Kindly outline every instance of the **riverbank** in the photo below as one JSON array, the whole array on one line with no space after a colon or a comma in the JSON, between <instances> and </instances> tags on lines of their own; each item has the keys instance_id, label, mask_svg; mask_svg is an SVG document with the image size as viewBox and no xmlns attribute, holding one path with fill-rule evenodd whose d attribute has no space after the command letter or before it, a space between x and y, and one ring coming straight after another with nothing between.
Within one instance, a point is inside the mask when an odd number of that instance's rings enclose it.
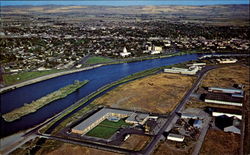
<instances>
[{"instance_id":1,"label":"riverbank","mask_svg":"<svg viewBox=\"0 0 250 155\"><path fill-rule=\"evenodd\" d=\"M78 81L73 84L67 86L62 88L43 97L35 101L30 104L26 104L23 106L12 111L2 115L5 121L10 122L14 121L21 118L22 117L31 113L35 112L39 109L50 103L54 101L65 97L72 93L84 85L88 83L88 81L86 80L81 82Z\"/></svg>"},{"instance_id":2,"label":"riverbank","mask_svg":"<svg viewBox=\"0 0 250 155\"><path fill-rule=\"evenodd\" d=\"M57 73L55 73L43 76L33 79L26 81L16 84L5 87L0 89L0 94L8 91L13 90L17 88L32 84L46 80L47 80L57 77L64 75L70 74L83 71L87 70L92 69L103 66L103 64L100 64L92 66L79 69L65 71Z\"/></svg>"}]
</instances>

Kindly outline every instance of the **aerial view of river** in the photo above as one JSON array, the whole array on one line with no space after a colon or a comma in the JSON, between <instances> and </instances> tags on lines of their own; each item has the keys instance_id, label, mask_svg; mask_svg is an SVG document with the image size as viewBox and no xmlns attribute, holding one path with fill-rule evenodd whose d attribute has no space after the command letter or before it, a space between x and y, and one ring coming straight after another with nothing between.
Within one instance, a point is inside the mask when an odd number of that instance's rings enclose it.
<instances>
[{"instance_id":1,"label":"aerial view of river","mask_svg":"<svg viewBox=\"0 0 250 155\"><path fill-rule=\"evenodd\" d=\"M11 122L5 122L1 116L1 137L4 137L25 129L32 127L42 122L60 112L82 98L95 91L99 88L110 83L118 80L131 74L145 70L158 67L180 63L187 61L194 60L198 59L201 55L197 54L190 54L188 55L178 56L166 58L158 59L147 60L138 62L117 64L104 66L97 68L75 73L62 76L54 78L37 83L26 86L4 93L0 95L1 101L1 113L3 114L9 112L14 109L30 103L35 100L40 98L67 85L72 84L76 80L82 81L85 80L89 80L89 83L68 96L62 99L53 102L40 109L34 113L25 116L18 120Z\"/></svg>"}]
</instances>

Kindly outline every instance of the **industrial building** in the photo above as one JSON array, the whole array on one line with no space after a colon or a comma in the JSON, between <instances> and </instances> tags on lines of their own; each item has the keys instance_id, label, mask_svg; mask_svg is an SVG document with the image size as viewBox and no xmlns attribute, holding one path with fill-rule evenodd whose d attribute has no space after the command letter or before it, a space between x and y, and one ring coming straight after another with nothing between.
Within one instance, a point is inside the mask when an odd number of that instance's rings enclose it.
<instances>
[{"instance_id":1,"label":"industrial building","mask_svg":"<svg viewBox=\"0 0 250 155\"><path fill-rule=\"evenodd\" d=\"M116 122L117 120L118 119L129 117L125 120L126 123L137 124L142 124L142 125L146 122L149 117L149 115L147 114L137 113L129 111L117 109L108 108L104 108L102 109L91 116L73 128L71 129L72 133L83 134L85 134L95 127L99 124L106 119L110 120L115 119Z\"/></svg>"},{"instance_id":2,"label":"industrial building","mask_svg":"<svg viewBox=\"0 0 250 155\"><path fill-rule=\"evenodd\" d=\"M199 117L197 115L190 113L182 113L181 116L182 119L198 119Z\"/></svg>"},{"instance_id":3,"label":"industrial building","mask_svg":"<svg viewBox=\"0 0 250 155\"><path fill-rule=\"evenodd\" d=\"M241 121L239 119L235 118L234 117L230 125L225 127L224 127L223 131L226 132L230 132L238 134L241 134L241 129L240 131L241 125Z\"/></svg>"},{"instance_id":4,"label":"industrial building","mask_svg":"<svg viewBox=\"0 0 250 155\"><path fill-rule=\"evenodd\" d=\"M223 93L208 93L207 95L206 93L205 102L210 103L220 104L227 105L238 106L242 106L244 99L242 98L236 97L232 97L232 95Z\"/></svg>"},{"instance_id":5,"label":"industrial building","mask_svg":"<svg viewBox=\"0 0 250 155\"><path fill-rule=\"evenodd\" d=\"M209 87L208 90L209 93L207 95L206 93L205 102L212 103L221 104L237 106L242 106L242 105L244 101L244 91L242 89L228 88L227 88Z\"/></svg>"},{"instance_id":6,"label":"industrial building","mask_svg":"<svg viewBox=\"0 0 250 155\"><path fill-rule=\"evenodd\" d=\"M167 137L167 140L175 141L179 142L183 142L185 137L182 135L170 133L169 134Z\"/></svg>"},{"instance_id":7,"label":"industrial building","mask_svg":"<svg viewBox=\"0 0 250 155\"><path fill-rule=\"evenodd\" d=\"M179 68L173 67L170 69L164 69L164 72L169 73L175 73L189 75L194 75L199 71L199 67L195 66L192 66L187 69L185 68Z\"/></svg>"},{"instance_id":8,"label":"industrial building","mask_svg":"<svg viewBox=\"0 0 250 155\"><path fill-rule=\"evenodd\" d=\"M236 63L237 61L237 59L231 59L233 58L229 59L216 59L218 62L223 64L228 63Z\"/></svg>"},{"instance_id":9,"label":"industrial building","mask_svg":"<svg viewBox=\"0 0 250 155\"><path fill-rule=\"evenodd\" d=\"M230 109L218 108L214 108L212 114L212 116L216 117L221 116L235 117L241 120L242 120L242 112L239 110Z\"/></svg>"},{"instance_id":10,"label":"industrial building","mask_svg":"<svg viewBox=\"0 0 250 155\"><path fill-rule=\"evenodd\" d=\"M209 87L208 90L209 92L222 93L226 93L234 95L238 94L239 95L243 95L244 93L245 92L241 89L227 88L223 88L213 87Z\"/></svg>"}]
</instances>

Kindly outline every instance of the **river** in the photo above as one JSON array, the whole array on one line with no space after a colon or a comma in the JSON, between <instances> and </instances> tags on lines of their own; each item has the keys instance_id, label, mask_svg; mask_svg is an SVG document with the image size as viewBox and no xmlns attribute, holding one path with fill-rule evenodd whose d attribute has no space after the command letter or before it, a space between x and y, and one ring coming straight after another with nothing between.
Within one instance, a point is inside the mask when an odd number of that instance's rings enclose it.
<instances>
[{"instance_id":1,"label":"river","mask_svg":"<svg viewBox=\"0 0 250 155\"><path fill-rule=\"evenodd\" d=\"M147 60L139 62L127 63L111 65L104 66L97 68L58 77L30 85L19 88L5 93L0 95L1 103L1 113L5 113L9 112L14 109L24 105L26 103L30 103L35 100L40 98L45 95L67 85L72 84L76 80L89 80L89 83L75 92L66 97L66 98L55 101L44 107L40 109L36 112L23 117L20 119L13 122L5 122L1 117L1 138L12 134L22 130L27 129L36 125L42 122L63 110L82 98L95 91L99 88L105 85L120 79L134 73L153 68L185 62L186 61L195 60L202 55L194 54L178 56L173 57L158 59Z\"/></svg>"}]
</instances>

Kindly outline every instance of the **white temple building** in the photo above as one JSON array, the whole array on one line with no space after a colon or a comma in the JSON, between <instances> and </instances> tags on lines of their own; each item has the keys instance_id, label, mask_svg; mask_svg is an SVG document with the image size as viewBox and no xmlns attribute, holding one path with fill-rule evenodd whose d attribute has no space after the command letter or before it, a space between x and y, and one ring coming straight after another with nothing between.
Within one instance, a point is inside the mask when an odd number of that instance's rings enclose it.
<instances>
[{"instance_id":1,"label":"white temple building","mask_svg":"<svg viewBox=\"0 0 250 155\"><path fill-rule=\"evenodd\" d=\"M124 46L123 52L120 53L121 56L124 57L131 55L131 52L127 52L126 46L125 48Z\"/></svg>"}]
</instances>

